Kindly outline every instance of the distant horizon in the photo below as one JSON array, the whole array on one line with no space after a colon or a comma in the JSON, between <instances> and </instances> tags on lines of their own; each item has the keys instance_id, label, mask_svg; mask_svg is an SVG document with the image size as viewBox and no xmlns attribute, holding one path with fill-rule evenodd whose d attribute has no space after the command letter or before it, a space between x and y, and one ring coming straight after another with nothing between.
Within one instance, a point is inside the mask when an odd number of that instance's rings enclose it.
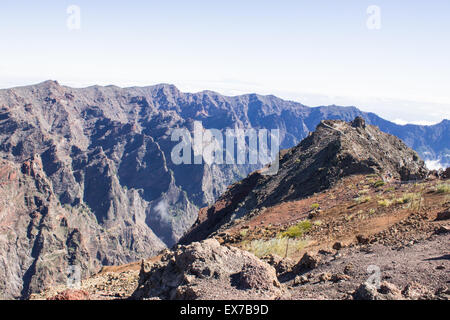
<instances>
[{"instance_id":1,"label":"distant horizon","mask_svg":"<svg viewBox=\"0 0 450 320\"><path fill-rule=\"evenodd\" d=\"M142 85L144 84L132 85L119 85L112 83L106 84L85 84L76 85L64 83L56 79L48 79L41 81L27 84L8 86L10 87L0 87L0 90L5 90L38 85L50 81L56 81L59 85L76 89L82 89L96 86L105 87L113 86L124 89L131 88L139 88L152 87L160 85L168 85L175 86L180 92L194 94L210 91L226 97L234 97L254 94L262 96L273 96L279 99L296 103L298 103L307 107L312 108L332 106L336 106L350 108L356 108L362 112L373 113L382 118L401 126L409 125L432 126L441 123L446 120L450 120L450 115L448 118L444 117L437 121L433 122L420 120L409 122L399 119L391 119L375 111L369 109L363 106L339 104L338 103L322 104L312 105L304 103L301 99L292 99L287 97L283 97L277 94L271 93L262 93L243 90L241 93L224 93L219 90L211 89L188 90L184 90L174 83L160 82L152 84Z\"/></svg>"},{"instance_id":2,"label":"distant horizon","mask_svg":"<svg viewBox=\"0 0 450 320\"><path fill-rule=\"evenodd\" d=\"M0 13L0 71L0 86L5 88L42 82L47 79L56 79L62 84L73 87L114 84L120 87L140 86L155 83L172 83L184 92L215 91L229 96L253 92L264 95L271 94L287 100L298 101L309 106L334 105L356 106L363 111L373 112L386 119L401 124L408 123L430 125L450 118L450 58L450 43L447 39L450 31L450 4L449 0L421 1L399 0L322 1L318 2L303 0L261 1L257 0L216 2L202 0L190 1L130 1L46 0L40 1L25 0L2 2Z\"/></svg>"}]
</instances>

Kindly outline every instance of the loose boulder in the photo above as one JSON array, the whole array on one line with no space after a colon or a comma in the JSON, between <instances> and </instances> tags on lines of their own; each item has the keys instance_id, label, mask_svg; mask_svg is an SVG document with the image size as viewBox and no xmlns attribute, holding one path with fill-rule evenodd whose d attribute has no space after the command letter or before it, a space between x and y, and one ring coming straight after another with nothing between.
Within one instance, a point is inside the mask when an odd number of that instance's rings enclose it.
<instances>
[{"instance_id":1,"label":"loose boulder","mask_svg":"<svg viewBox=\"0 0 450 320\"><path fill-rule=\"evenodd\" d=\"M320 264L321 263L321 259L319 255L311 253L305 253L303 256L294 268L294 272L298 273L299 272L310 270L317 268Z\"/></svg>"},{"instance_id":2,"label":"loose boulder","mask_svg":"<svg viewBox=\"0 0 450 320\"><path fill-rule=\"evenodd\" d=\"M140 274L139 285L131 298L138 299L147 299L152 298L189 300L200 299L218 299L222 300L235 299L274 299L280 296L282 292L280 283L278 282L275 269L252 254L235 248L221 245L214 239L208 239L201 242L195 242L187 246L180 246L175 250L166 252L159 261L146 270L141 270Z\"/></svg>"}]
</instances>

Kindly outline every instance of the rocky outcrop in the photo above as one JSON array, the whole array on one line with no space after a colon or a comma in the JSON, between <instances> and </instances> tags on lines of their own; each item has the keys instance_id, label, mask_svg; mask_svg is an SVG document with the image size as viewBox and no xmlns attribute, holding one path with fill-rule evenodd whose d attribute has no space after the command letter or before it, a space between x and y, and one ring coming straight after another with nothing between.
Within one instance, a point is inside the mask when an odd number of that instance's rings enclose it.
<instances>
[{"instance_id":1,"label":"rocky outcrop","mask_svg":"<svg viewBox=\"0 0 450 320\"><path fill-rule=\"evenodd\" d=\"M436 221L437 219L437 221L444 220L449 220L450 218L450 209L448 209L437 213Z\"/></svg>"},{"instance_id":2,"label":"rocky outcrop","mask_svg":"<svg viewBox=\"0 0 450 320\"><path fill-rule=\"evenodd\" d=\"M272 299L278 297L282 292L274 268L259 259L252 254L235 248L222 246L214 239L209 239L202 242L197 242L187 246L179 246L175 251L166 251L161 260L151 265L142 264L138 288L133 295L134 299L158 298L163 299L239 299L239 297L249 299Z\"/></svg>"},{"instance_id":3,"label":"rocky outcrop","mask_svg":"<svg viewBox=\"0 0 450 320\"><path fill-rule=\"evenodd\" d=\"M294 268L294 272L298 273L299 272L310 270L317 268L320 264L321 263L321 259L319 255L311 253L305 253L300 260L295 266Z\"/></svg>"},{"instance_id":4,"label":"rocky outcrop","mask_svg":"<svg viewBox=\"0 0 450 320\"><path fill-rule=\"evenodd\" d=\"M74 290L68 289L52 297L48 298L48 300L56 300L60 301L71 300L90 300L90 296L88 292L84 290Z\"/></svg>"},{"instance_id":5,"label":"rocky outcrop","mask_svg":"<svg viewBox=\"0 0 450 320\"><path fill-rule=\"evenodd\" d=\"M289 258L283 258L274 254L270 254L268 255L263 257L260 259L264 261L275 268L278 277L285 275L291 272L292 272L296 265L295 261Z\"/></svg>"}]
</instances>

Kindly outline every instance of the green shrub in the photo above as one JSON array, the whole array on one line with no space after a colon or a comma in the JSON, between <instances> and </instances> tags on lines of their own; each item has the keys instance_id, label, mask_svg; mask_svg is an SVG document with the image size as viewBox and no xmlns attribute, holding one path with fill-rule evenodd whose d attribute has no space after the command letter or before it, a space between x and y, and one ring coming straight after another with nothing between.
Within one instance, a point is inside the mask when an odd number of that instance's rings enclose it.
<instances>
[{"instance_id":1,"label":"green shrub","mask_svg":"<svg viewBox=\"0 0 450 320\"><path fill-rule=\"evenodd\" d=\"M303 236L307 231L309 231L312 226L312 224L310 220L303 220L295 225L290 227L285 231L280 234L281 239L282 238L286 238L285 237L293 239L294 238L299 238Z\"/></svg>"},{"instance_id":2,"label":"green shrub","mask_svg":"<svg viewBox=\"0 0 450 320\"><path fill-rule=\"evenodd\" d=\"M368 189L364 189L366 188L363 189L358 191L358 194L359 196L364 195L370 192L370 190Z\"/></svg>"},{"instance_id":3,"label":"green shrub","mask_svg":"<svg viewBox=\"0 0 450 320\"><path fill-rule=\"evenodd\" d=\"M406 193L401 197L393 200L392 202L395 204L403 204L412 203L416 201L419 201L421 197L421 194L419 193Z\"/></svg>"},{"instance_id":4,"label":"green shrub","mask_svg":"<svg viewBox=\"0 0 450 320\"><path fill-rule=\"evenodd\" d=\"M408 204L408 208L414 210L418 210L420 207L422 200L422 194L418 192L416 193L410 193L406 194L403 198L404 203L406 203Z\"/></svg>"},{"instance_id":5,"label":"green shrub","mask_svg":"<svg viewBox=\"0 0 450 320\"><path fill-rule=\"evenodd\" d=\"M378 188L384 186L386 184L383 180L379 180L377 181L372 185L376 188Z\"/></svg>"},{"instance_id":6,"label":"green shrub","mask_svg":"<svg viewBox=\"0 0 450 320\"><path fill-rule=\"evenodd\" d=\"M244 229L240 231L241 238L242 237L243 237L247 236L248 232L248 229Z\"/></svg>"},{"instance_id":7,"label":"green shrub","mask_svg":"<svg viewBox=\"0 0 450 320\"><path fill-rule=\"evenodd\" d=\"M355 201L359 204L365 203L370 201L372 198L369 196L361 196L357 198L355 198Z\"/></svg>"},{"instance_id":8,"label":"green shrub","mask_svg":"<svg viewBox=\"0 0 450 320\"><path fill-rule=\"evenodd\" d=\"M317 210L320 206L318 203L314 203L311 205L311 209L313 210Z\"/></svg>"},{"instance_id":9,"label":"green shrub","mask_svg":"<svg viewBox=\"0 0 450 320\"><path fill-rule=\"evenodd\" d=\"M379 200L378 203L378 205L385 207L389 207L392 203L392 201L387 199L382 199L384 200Z\"/></svg>"},{"instance_id":10,"label":"green shrub","mask_svg":"<svg viewBox=\"0 0 450 320\"><path fill-rule=\"evenodd\" d=\"M438 185L436 188L436 192L440 194L449 194L450 192L450 184L446 183L445 183Z\"/></svg>"},{"instance_id":11,"label":"green shrub","mask_svg":"<svg viewBox=\"0 0 450 320\"><path fill-rule=\"evenodd\" d=\"M401 198L397 198L393 200L392 201L393 204L406 204L409 200L408 198L402 197Z\"/></svg>"}]
</instances>

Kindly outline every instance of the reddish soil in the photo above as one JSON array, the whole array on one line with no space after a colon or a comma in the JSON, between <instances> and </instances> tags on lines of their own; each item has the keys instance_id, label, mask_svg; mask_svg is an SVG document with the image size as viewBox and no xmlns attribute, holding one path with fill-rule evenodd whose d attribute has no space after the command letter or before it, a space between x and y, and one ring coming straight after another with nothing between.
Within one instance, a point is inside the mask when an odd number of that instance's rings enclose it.
<instances>
[{"instance_id":1,"label":"reddish soil","mask_svg":"<svg viewBox=\"0 0 450 320\"><path fill-rule=\"evenodd\" d=\"M373 184L376 178L370 176L358 175L344 179L331 189L304 199L282 203L273 207L268 208L258 215L249 219L244 219L226 231L228 240L224 241L241 248L243 243L256 239L269 239L275 237L297 222L310 218L313 226L304 238L310 242L305 248L292 258L298 258L306 251L316 251L320 249L330 249L334 243L338 241L346 245L358 242L356 236L369 238L408 218L412 214L422 214L423 225L414 232L427 230L431 232L436 228L447 223L446 221L435 221L438 212L446 210L450 207L450 195L435 192L436 186L444 182L440 180L425 181L415 184L402 184L394 182L388 183L381 187L375 188ZM397 200L410 194L417 198L406 203L383 206L383 201ZM319 204L319 209L312 209L312 204ZM247 230L243 237L242 230Z\"/></svg>"}]
</instances>

